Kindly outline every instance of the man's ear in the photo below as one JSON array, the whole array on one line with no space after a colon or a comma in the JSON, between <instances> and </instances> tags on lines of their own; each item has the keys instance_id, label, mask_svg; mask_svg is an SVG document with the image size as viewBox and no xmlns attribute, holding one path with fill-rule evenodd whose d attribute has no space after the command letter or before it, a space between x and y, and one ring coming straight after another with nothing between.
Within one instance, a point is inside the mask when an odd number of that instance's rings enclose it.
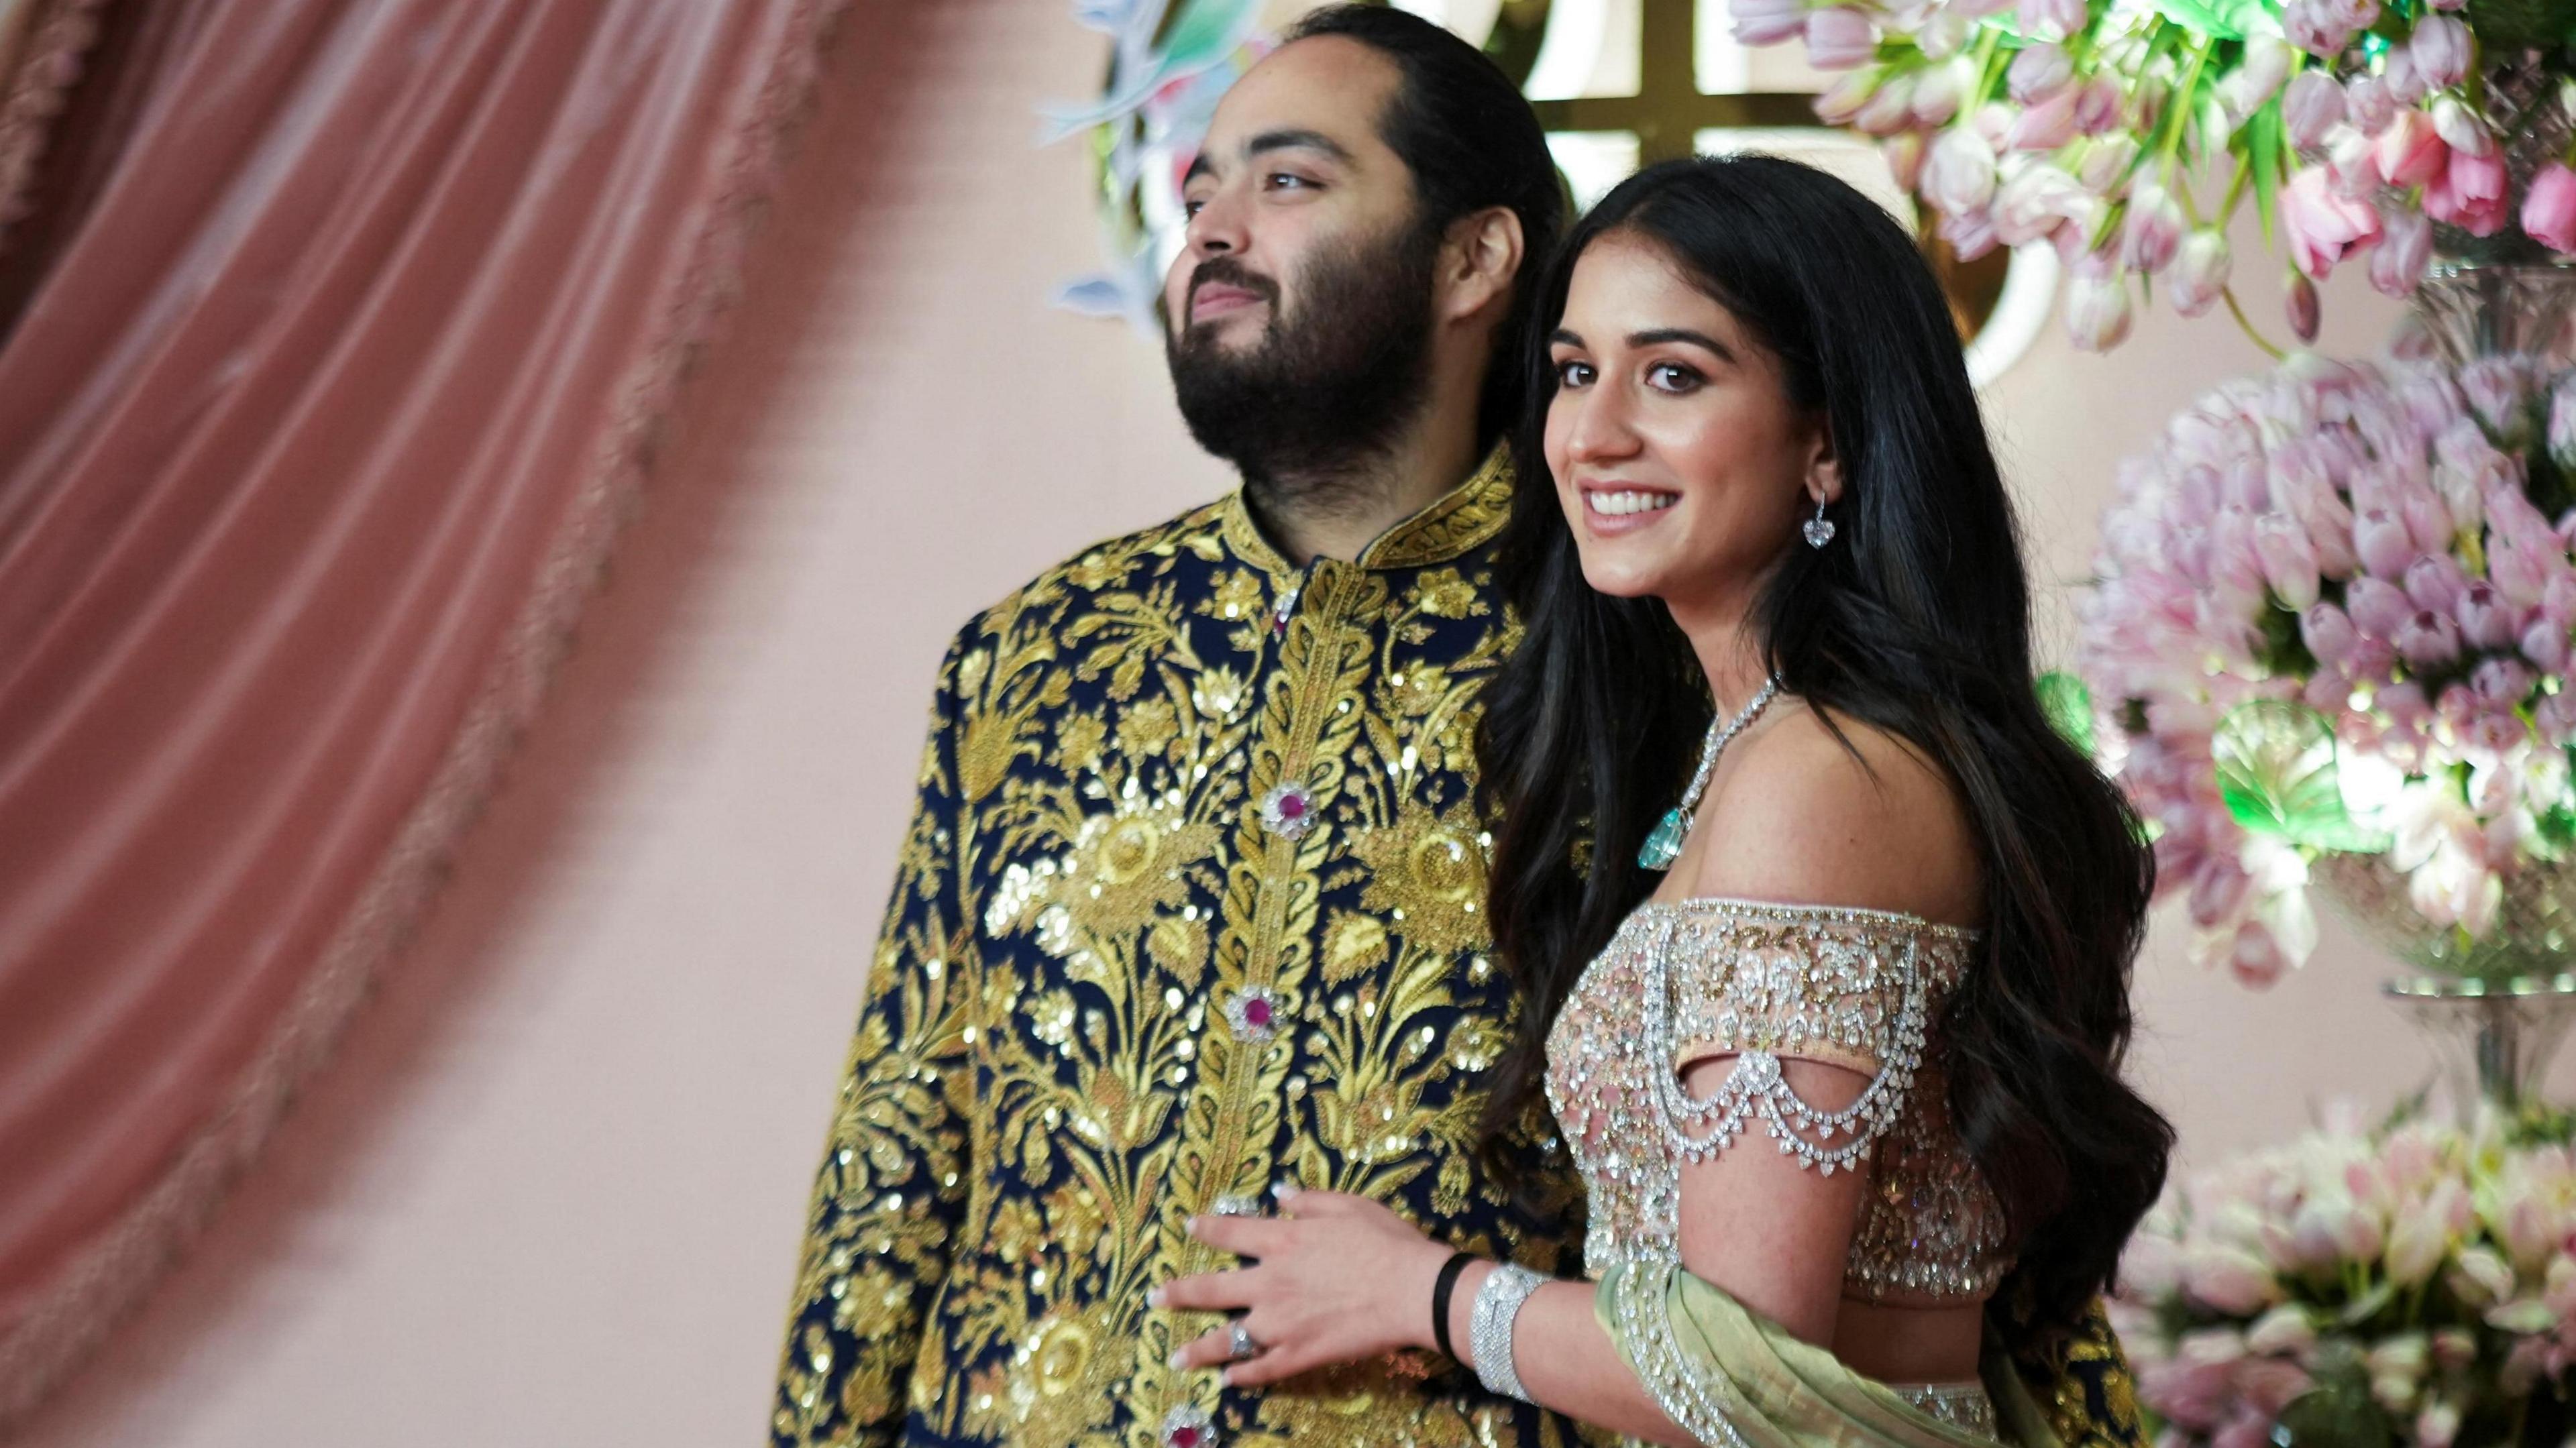
<instances>
[{"instance_id":1,"label":"man's ear","mask_svg":"<svg viewBox=\"0 0 2576 1448\"><path fill-rule=\"evenodd\" d=\"M1442 321L1464 321L1490 309L1497 321L1507 306L1517 274L1524 261L1524 239L1518 216L1508 207L1490 207L1460 218L1448 228L1440 256L1438 312Z\"/></svg>"}]
</instances>

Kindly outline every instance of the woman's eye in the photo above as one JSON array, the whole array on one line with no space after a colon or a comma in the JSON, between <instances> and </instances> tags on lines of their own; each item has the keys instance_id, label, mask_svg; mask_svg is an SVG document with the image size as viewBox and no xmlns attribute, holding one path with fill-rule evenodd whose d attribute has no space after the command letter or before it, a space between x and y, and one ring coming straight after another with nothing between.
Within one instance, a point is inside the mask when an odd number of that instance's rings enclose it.
<instances>
[{"instance_id":1,"label":"woman's eye","mask_svg":"<svg viewBox=\"0 0 2576 1448\"><path fill-rule=\"evenodd\" d=\"M1590 364L1578 361L1567 361L1558 364L1556 370L1559 388L1586 386L1592 380L1593 370Z\"/></svg>"},{"instance_id":2,"label":"woman's eye","mask_svg":"<svg viewBox=\"0 0 2576 1448\"><path fill-rule=\"evenodd\" d=\"M1652 365L1647 374L1649 385L1667 392L1682 393L1695 389L1703 380L1697 372L1683 365L1668 362Z\"/></svg>"}]
</instances>

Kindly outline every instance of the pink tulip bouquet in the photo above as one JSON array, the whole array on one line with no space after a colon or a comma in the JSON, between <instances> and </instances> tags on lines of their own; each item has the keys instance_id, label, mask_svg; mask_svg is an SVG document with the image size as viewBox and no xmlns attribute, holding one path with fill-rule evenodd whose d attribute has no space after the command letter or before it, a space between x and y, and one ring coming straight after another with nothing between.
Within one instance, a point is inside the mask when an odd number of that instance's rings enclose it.
<instances>
[{"instance_id":1,"label":"pink tulip bouquet","mask_svg":"<svg viewBox=\"0 0 2576 1448\"><path fill-rule=\"evenodd\" d=\"M2478 979L2525 974L2564 954L2564 901L2576 898L2576 809L2568 746L2576 737L2576 693L2568 688L2576 598L2576 373L2552 375L2527 357L2345 364L2303 354L2263 377L2226 382L2174 419L2150 453L2125 463L2096 559L2097 585L2083 607L2077 660L2104 765L2122 782L2154 836L2161 891L2186 899L2199 956L2260 987L2303 958L2315 940L2310 887L2321 886L2423 967Z\"/></svg>"},{"instance_id":2,"label":"pink tulip bouquet","mask_svg":"<svg viewBox=\"0 0 2576 1448\"><path fill-rule=\"evenodd\" d=\"M1757 45L1803 39L1811 63L1840 77L1816 103L1822 119L1879 137L1896 179L1938 213L1940 233L1963 255L2046 241L2070 269L2064 316L2079 346L2107 350L2128 335L2134 302L2156 280L2178 312L2195 317L2224 302L2234 312L2227 221L2250 195L2289 252L2288 324L2302 342L2317 335L2317 282L2347 260L2366 266L2374 286L2395 297L2411 292L2435 252L2435 226L2504 260L2576 254L2576 174L2566 165L2568 110L2559 79L2570 17L2558 0L2105 0L1732 0L1738 38Z\"/></svg>"},{"instance_id":3,"label":"pink tulip bouquet","mask_svg":"<svg viewBox=\"0 0 2576 1448\"><path fill-rule=\"evenodd\" d=\"M2135 1367L2140 1401L2166 1425L2162 1445L2413 1444L2422 1448L2524 1442L2536 1416L2563 1414L2565 1385L2576 1360L2576 1165L2560 1122L2539 1139L2507 1130L2492 1114L2463 1129L2416 1119L2366 1132L2349 1114L2302 1139L2197 1174L2173 1187L2128 1246L2111 1312Z\"/></svg>"}]
</instances>

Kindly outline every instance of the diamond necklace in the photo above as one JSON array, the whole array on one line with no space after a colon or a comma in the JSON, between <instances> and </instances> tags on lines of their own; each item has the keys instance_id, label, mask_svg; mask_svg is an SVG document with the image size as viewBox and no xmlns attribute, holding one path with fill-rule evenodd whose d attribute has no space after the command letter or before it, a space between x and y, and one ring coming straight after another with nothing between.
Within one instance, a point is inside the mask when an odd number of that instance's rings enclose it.
<instances>
[{"instance_id":1,"label":"diamond necklace","mask_svg":"<svg viewBox=\"0 0 2576 1448\"><path fill-rule=\"evenodd\" d=\"M1686 843L1694 815L1722 750L1776 697L1781 683L1775 674L1731 720L1713 719L1695 772L1678 806L1667 813L1638 850L1638 866L1649 871L1665 871L1679 857Z\"/></svg>"}]
</instances>

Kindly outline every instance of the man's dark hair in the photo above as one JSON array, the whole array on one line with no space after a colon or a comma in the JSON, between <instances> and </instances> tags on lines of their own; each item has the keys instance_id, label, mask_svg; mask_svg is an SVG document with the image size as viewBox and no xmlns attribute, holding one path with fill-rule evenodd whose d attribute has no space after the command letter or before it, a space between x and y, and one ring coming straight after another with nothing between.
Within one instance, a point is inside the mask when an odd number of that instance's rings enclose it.
<instances>
[{"instance_id":1,"label":"man's dark hair","mask_svg":"<svg viewBox=\"0 0 2576 1448\"><path fill-rule=\"evenodd\" d=\"M1512 304L1496 331L1479 413L1479 439L1489 444L1509 430L1519 414L1525 374L1526 318L1534 285L1565 228L1568 204L1536 116L1517 88L1489 58L1453 34L1410 13L1375 5L1333 4L1309 13L1286 32L1285 41L1340 35L1387 56L1400 72L1400 87L1379 119L1380 138L1404 161L1412 176L1422 225L1437 233L1464 216L1498 205L1516 213L1523 233L1524 254L1513 287Z\"/></svg>"}]
</instances>

